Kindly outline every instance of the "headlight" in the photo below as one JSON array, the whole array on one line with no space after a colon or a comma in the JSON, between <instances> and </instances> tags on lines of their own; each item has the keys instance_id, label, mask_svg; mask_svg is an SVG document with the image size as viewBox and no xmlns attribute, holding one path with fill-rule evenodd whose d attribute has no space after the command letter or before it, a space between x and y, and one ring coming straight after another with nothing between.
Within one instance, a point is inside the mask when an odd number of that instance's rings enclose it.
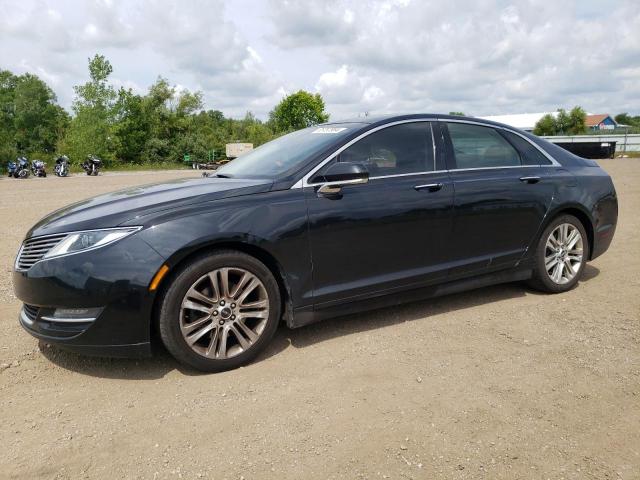
<instances>
[{"instance_id":1,"label":"headlight","mask_svg":"<svg viewBox=\"0 0 640 480\"><path fill-rule=\"evenodd\" d=\"M143 227L127 227L123 228L118 228L77 232L71 233L45 254L43 258L47 258L77 253L88 250L99 248L115 242L124 238L140 230Z\"/></svg>"}]
</instances>

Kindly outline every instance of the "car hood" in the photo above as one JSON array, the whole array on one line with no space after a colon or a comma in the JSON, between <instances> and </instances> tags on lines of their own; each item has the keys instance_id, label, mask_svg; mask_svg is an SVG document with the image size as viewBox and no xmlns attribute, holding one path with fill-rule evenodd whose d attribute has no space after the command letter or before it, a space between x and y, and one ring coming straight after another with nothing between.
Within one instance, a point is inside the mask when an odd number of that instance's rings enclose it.
<instances>
[{"instance_id":1,"label":"car hood","mask_svg":"<svg viewBox=\"0 0 640 480\"><path fill-rule=\"evenodd\" d=\"M102 195L78 202L58 210L43 218L28 232L27 237L82 230L114 227L136 218L151 213L197 203L267 191L272 185L272 180L241 179L209 177L211 178L179 179L162 183L140 186Z\"/></svg>"}]
</instances>

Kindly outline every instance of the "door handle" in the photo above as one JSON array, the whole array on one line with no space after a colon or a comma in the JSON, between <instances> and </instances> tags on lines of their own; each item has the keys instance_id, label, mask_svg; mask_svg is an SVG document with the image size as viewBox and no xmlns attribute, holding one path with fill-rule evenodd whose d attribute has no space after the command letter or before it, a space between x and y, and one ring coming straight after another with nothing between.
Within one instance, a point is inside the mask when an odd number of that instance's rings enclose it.
<instances>
[{"instance_id":1,"label":"door handle","mask_svg":"<svg viewBox=\"0 0 640 480\"><path fill-rule=\"evenodd\" d=\"M530 184L534 184L539 182L541 178L537 176L525 176L518 179L522 182L524 182Z\"/></svg>"},{"instance_id":2,"label":"door handle","mask_svg":"<svg viewBox=\"0 0 640 480\"><path fill-rule=\"evenodd\" d=\"M434 192L438 191L442 189L444 185L443 183L433 183L431 184L417 185L413 188L417 191L427 190L430 192Z\"/></svg>"}]
</instances>

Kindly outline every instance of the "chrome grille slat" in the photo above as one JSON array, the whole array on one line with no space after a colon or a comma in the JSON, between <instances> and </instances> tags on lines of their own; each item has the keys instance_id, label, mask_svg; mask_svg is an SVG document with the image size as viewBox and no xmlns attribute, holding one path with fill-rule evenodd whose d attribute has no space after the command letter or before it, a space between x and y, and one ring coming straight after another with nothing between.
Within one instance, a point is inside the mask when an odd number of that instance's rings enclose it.
<instances>
[{"instance_id":1,"label":"chrome grille slat","mask_svg":"<svg viewBox=\"0 0 640 480\"><path fill-rule=\"evenodd\" d=\"M27 304L23 304L23 309L27 317L32 321L36 319L39 312L39 307L33 306Z\"/></svg>"},{"instance_id":2,"label":"chrome grille slat","mask_svg":"<svg viewBox=\"0 0 640 480\"><path fill-rule=\"evenodd\" d=\"M57 235L52 235L44 237L31 237L26 241L30 244L36 244L40 243L49 242L56 239L57 238L61 238L66 236L66 234L61 234Z\"/></svg>"},{"instance_id":3,"label":"chrome grille slat","mask_svg":"<svg viewBox=\"0 0 640 480\"><path fill-rule=\"evenodd\" d=\"M20 270L27 270L37 262L42 259L43 256L68 235L66 234L58 234L44 237L33 237L24 241L19 253L16 263L16 268Z\"/></svg>"},{"instance_id":4,"label":"chrome grille slat","mask_svg":"<svg viewBox=\"0 0 640 480\"><path fill-rule=\"evenodd\" d=\"M55 240L58 237L50 237L52 238L37 239L33 238L32 241L29 241L29 245L37 245L42 244L49 243Z\"/></svg>"}]
</instances>

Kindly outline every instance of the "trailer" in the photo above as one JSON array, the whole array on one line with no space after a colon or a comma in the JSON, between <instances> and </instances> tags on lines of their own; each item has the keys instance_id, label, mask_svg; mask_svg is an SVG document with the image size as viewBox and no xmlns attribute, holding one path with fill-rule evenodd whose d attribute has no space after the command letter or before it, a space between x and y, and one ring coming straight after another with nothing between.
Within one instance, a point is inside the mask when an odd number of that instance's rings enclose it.
<instances>
[{"instance_id":1,"label":"trailer","mask_svg":"<svg viewBox=\"0 0 640 480\"><path fill-rule=\"evenodd\" d=\"M593 159L614 158L616 147L616 142L553 142L557 145L574 154L584 158Z\"/></svg>"},{"instance_id":2,"label":"trailer","mask_svg":"<svg viewBox=\"0 0 640 480\"><path fill-rule=\"evenodd\" d=\"M252 143L227 143L226 146L226 157L229 159L233 159L238 157L254 149Z\"/></svg>"}]
</instances>

